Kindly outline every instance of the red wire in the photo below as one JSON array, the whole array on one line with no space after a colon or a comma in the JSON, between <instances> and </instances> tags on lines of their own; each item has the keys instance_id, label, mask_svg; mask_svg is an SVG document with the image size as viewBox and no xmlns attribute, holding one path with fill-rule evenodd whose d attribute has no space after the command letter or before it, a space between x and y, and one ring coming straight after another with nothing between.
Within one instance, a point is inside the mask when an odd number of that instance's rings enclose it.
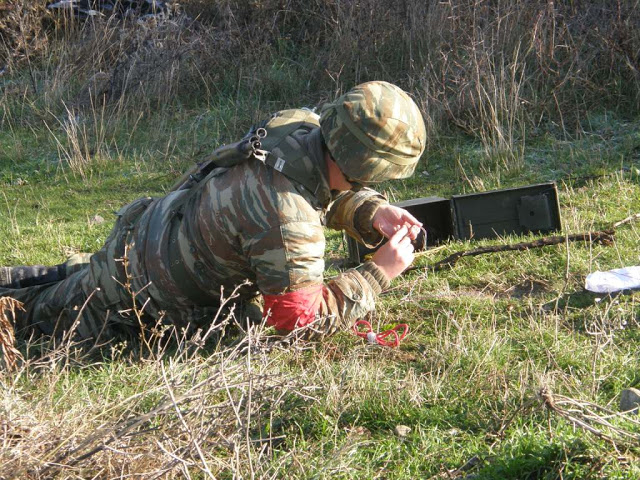
<instances>
[{"instance_id":1,"label":"red wire","mask_svg":"<svg viewBox=\"0 0 640 480\"><path fill-rule=\"evenodd\" d=\"M394 348L399 346L401 340L405 338L409 331L408 325L403 323L395 326L393 328L380 333L375 334L375 342L380 345ZM365 320L359 320L354 323L353 330L357 336L368 339L368 334L373 332L373 328L369 322ZM363 326L368 330L363 331L358 327ZM386 339L392 335L393 340L388 340Z\"/></svg>"}]
</instances>

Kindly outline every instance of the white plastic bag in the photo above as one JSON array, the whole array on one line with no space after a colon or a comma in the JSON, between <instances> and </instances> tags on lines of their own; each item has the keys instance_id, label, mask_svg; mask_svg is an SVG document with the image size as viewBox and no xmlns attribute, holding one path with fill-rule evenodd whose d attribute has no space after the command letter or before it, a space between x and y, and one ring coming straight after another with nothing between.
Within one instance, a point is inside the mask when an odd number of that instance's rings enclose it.
<instances>
[{"instance_id":1,"label":"white plastic bag","mask_svg":"<svg viewBox=\"0 0 640 480\"><path fill-rule=\"evenodd\" d=\"M632 266L603 272L597 271L590 274L586 277L585 284L585 289L592 292L599 293L611 293L620 291L640 288L640 266Z\"/></svg>"}]
</instances>

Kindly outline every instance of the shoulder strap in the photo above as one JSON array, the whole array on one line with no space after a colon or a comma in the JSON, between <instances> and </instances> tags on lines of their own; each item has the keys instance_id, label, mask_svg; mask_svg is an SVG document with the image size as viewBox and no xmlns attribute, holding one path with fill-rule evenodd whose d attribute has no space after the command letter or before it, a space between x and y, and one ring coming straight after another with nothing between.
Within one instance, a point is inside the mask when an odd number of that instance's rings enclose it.
<instances>
[{"instance_id":1,"label":"shoulder strap","mask_svg":"<svg viewBox=\"0 0 640 480\"><path fill-rule=\"evenodd\" d=\"M319 179L301 171L297 168L298 162L305 154L299 145L291 144L289 138L295 131L302 130L310 131L319 127L319 115L308 109L291 109L276 112L268 119L253 126L241 141L223 146L216 149L207 160L199 164L185 173L174 185L170 190L191 190L188 194L184 196L179 206L180 211L188 200L193 197L216 168L229 168L253 158L268 165L292 180L300 184L312 194L316 193L320 184Z\"/></svg>"},{"instance_id":2,"label":"shoulder strap","mask_svg":"<svg viewBox=\"0 0 640 480\"><path fill-rule=\"evenodd\" d=\"M320 126L319 121L320 116L308 109L291 109L280 111L275 113L265 122L258 124L258 128L263 127L267 132L266 137L261 139L261 148L271 152L275 148L282 146L283 140L288 137L297 130L302 129L310 130ZM249 133L254 133L254 126Z\"/></svg>"},{"instance_id":3,"label":"shoulder strap","mask_svg":"<svg viewBox=\"0 0 640 480\"><path fill-rule=\"evenodd\" d=\"M320 184L318 178L310 176L308 172L300 170L298 163L305 154L301 147L295 143L291 143L291 136L295 131L302 130L309 132L319 127L319 115L308 109L292 109L278 112L261 126L267 131L266 137L261 139L261 148L267 152L265 163L292 180L300 184L313 194L317 193Z\"/></svg>"}]
</instances>

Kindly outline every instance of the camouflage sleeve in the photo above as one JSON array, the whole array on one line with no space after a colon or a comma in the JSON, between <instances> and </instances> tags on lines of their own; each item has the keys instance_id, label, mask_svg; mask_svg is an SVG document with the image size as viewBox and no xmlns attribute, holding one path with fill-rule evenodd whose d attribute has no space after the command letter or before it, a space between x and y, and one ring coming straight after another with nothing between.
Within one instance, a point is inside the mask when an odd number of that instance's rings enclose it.
<instances>
[{"instance_id":1,"label":"camouflage sleeve","mask_svg":"<svg viewBox=\"0 0 640 480\"><path fill-rule=\"evenodd\" d=\"M374 309L377 295L390 284L381 270L372 262L367 262L355 269L351 269L325 283L323 278L325 238L319 220L291 222L272 228L245 242L244 247L249 254L256 277L257 285L264 297L264 312L268 317L268 323L281 332L288 332L308 325L311 333L329 334L351 326L355 321Z\"/></svg>"},{"instance_id":2,"label":"camouflage sleeve","mask_svg":"<svg viewBox=\"0 0 640 480\"><path fill-rule=\"evenodd\" d=\"M309 328L308 336L323 335L329 335L341 330L351 328L355 321L362 318L375 308L375 302L379 294L390 286L390 282L385 275L375 263L368 261L354 269L348 270L326 284L321 307L317 313L316 320Z\"/></svg>"},{"instance_id":3,"label":"camouflage sleeve","mask_svg":"<svg viewBox=\"0 0 640 480\"><path fill-rule=\"evenodd\" d=\"M387 203L383 196L377 192L367 188L363 188L357 192L349 191L341 193L331 205L327 214L326 219L328 227L339 230L343 230L350 236L367 246L371 248L375 247L381 243L383 236L372 227L373 218L379 206Z\"/></svg>"},{"instance_id":4,"label":"camouflage sleeve","mask_svg":"<svg viewBox=\"0 0 640 480\"><path fill-rule=\"evenodd\" d=\"M324 274L325 237L320 215L291 185L287 179L274 176L273 180L263 194L254 199L246 194L242 197L246 210L251 213L250 219L243 221L238 237L240 244L238 248L248 260L257 287L264 297L264 313L269 315L268 322L281 332L287 332L306 325L323 333L332 333L341 328L347 328L356 320L374 309L376 297L389 283L383 272L373 262L367 262L356 269L349 270L325 283ZM382 201L377 193L370 190L359 194L350 195L352 201L342 203L344 209L378 205Z\"/></svg>"},{"instance_id":5,"label":"camouflage sleeve","mask_svg":"<svg viewBox=\"0 0 640 480\"><path fill-rule=\"evenodd\" d=\"M263 295L275 295L287 292L300 290L312 285L321 284L323 280L325 239L323 230L319 220L313 221L297 221L273 227L244 242L243 248L248 254L252 269L256 275L256 283L258 288Z\"/></svg>"},{"instance_id":6,"label":"camouflage sleeve","mask_svg":"<svg viewBox=\"0 0 640 480\"><path fill-rule=\"evenodd\" d=\"M264 295L264 314L268 319L268 324L273 326L281 333L287 333L301 328L305 337L315 337L329 335L351 327L356 320L363 317L375 308L375 301L379 293L388 287L390 282L376 264L370 261L358 267L347 271L323 285L311 285L302 289L278 295Z\"/></svg>"}]
</instances>

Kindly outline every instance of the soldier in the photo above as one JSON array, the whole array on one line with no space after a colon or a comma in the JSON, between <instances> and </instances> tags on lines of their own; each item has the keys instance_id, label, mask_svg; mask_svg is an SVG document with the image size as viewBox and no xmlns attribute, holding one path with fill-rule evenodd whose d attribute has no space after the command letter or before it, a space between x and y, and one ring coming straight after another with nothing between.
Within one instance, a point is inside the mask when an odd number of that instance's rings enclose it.
<instances>
[{"instance_id":1,"label":"soldier","mask_svg":"<svg viewBox=\"0 0 640 480\"><path fill-rule=\"evenodd\" d=\"M103 248L91 256L89 263L57 266L43 271L46 283L23 287L11 277L20 269L4 269L4 288L0 288L0 296L11 296L24 304L26 311L16 319L16 331L58 336L73 327L80 338L109 337L139 327L139 323L168 322L181 328L207 327L221 303L221 296L248 280L238 291L240 299L249 300L262 297L266 321L282 334L304 327L311 333L328 334L347 327L373 309L377 295L413 261L413 241L422 225L406 211L389 204L380 194L364 186L411 175L425 147L426 131L418 107L404 91L389 83L377 81L360 84L322 109L321 116L307 110L288 110L276 113L249 133L261 132L260 151L254 151L245 159L215 163L203 179L160 198L141 198L117 211L117 221ZM324 283L323 277L325 241L322 225L342 230L369 247L390 238L367 262Z\"/></svg>"}]
</instances>

